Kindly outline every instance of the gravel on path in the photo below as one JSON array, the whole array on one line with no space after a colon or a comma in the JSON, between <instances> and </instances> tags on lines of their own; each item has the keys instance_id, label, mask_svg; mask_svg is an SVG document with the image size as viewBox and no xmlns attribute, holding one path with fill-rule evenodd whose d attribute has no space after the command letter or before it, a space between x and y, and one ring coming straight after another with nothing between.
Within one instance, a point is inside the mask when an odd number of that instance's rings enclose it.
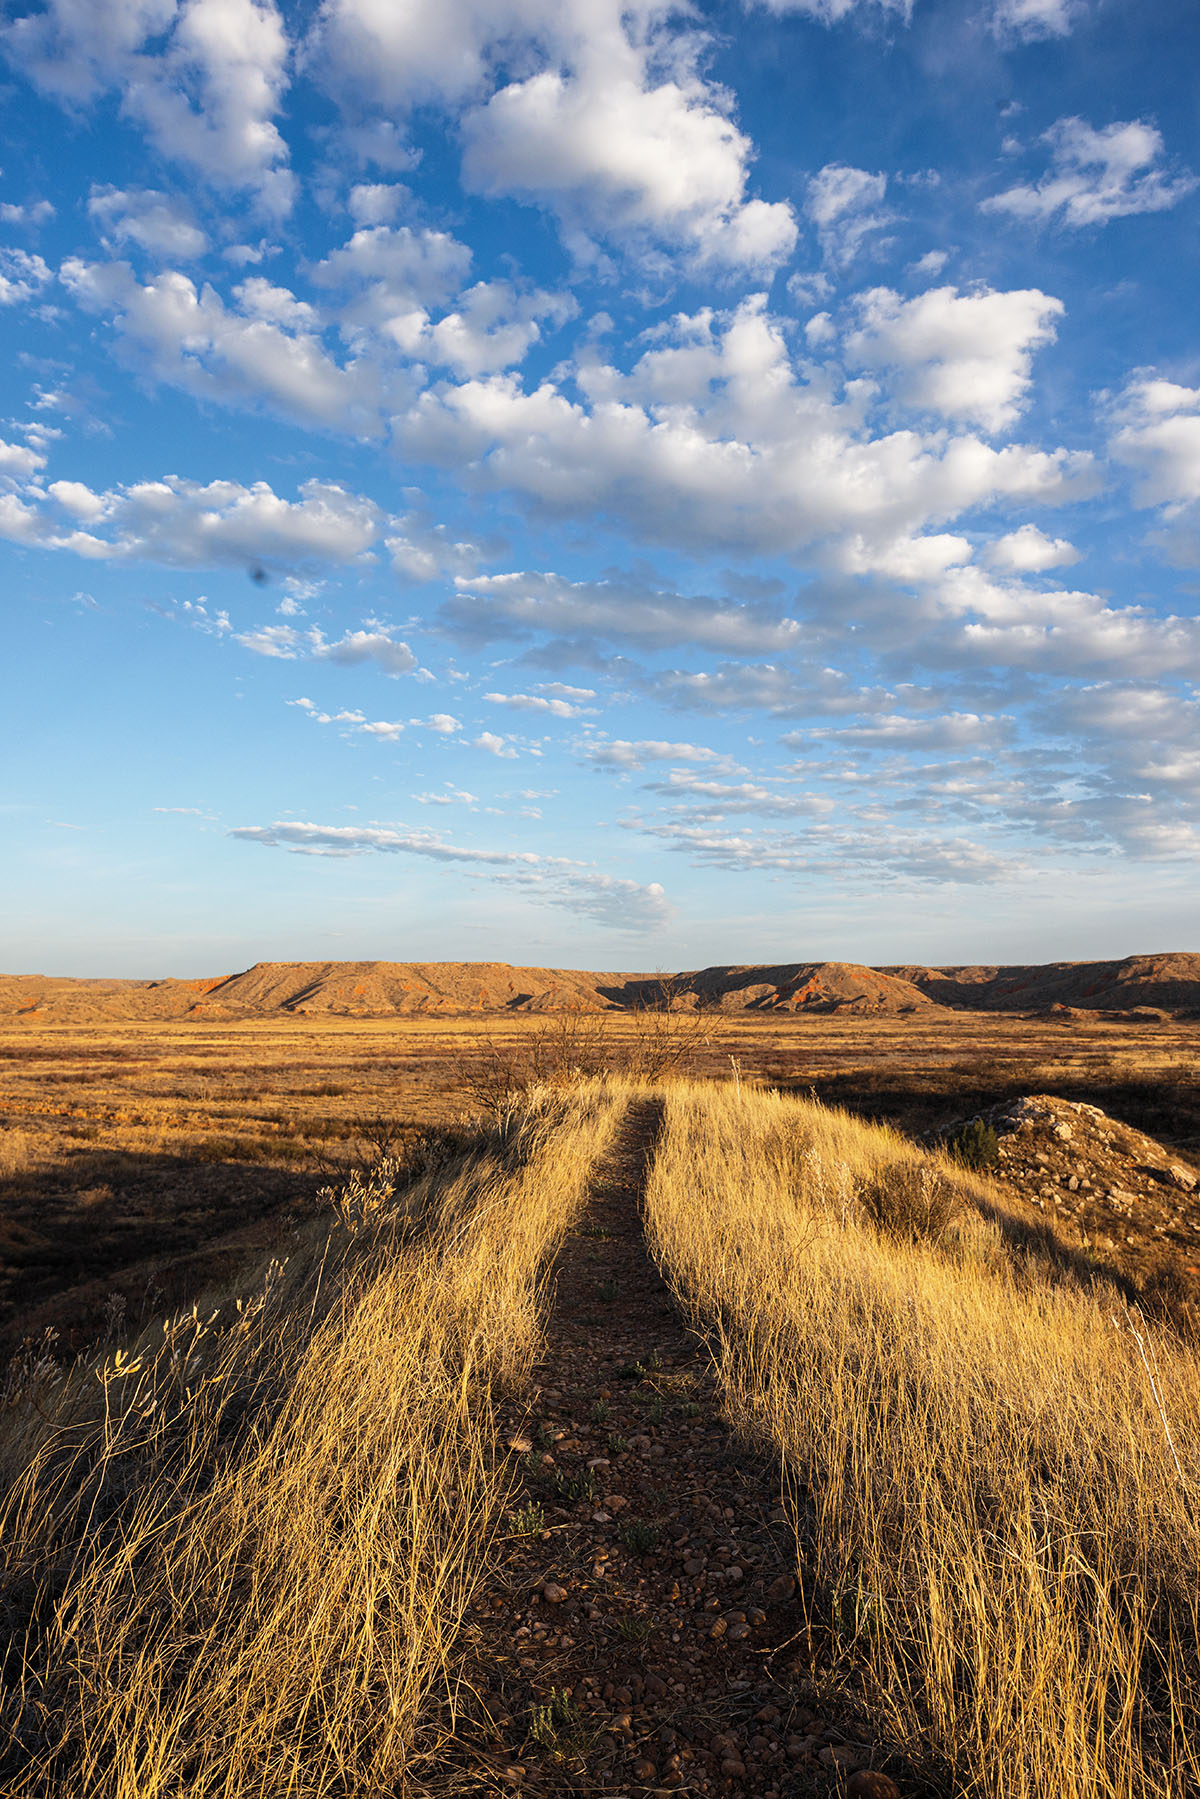
<instances>
[{"instance_id":1,"label":"gravel on path","mask_svg":"<svg viewBox=\"0 0 1200 1799\"><path fill-rule=\"evenodd\" d=\"M513 1494L487 1577L475 1595L464 1635L465 1695L452 1738L439 1752L439 1787L462 1794L688 1795L764 1799L839 1792L849 1799L912 1799L921 1789L901 1772L899 1786L880 1767L887 1757L848 1720L820 1673L805 1622L791 1529L779 1499L778 1470L735 1437L722 1419L705 1349L688 1328L645 1248L639 1208L662 1110L649 1100L633 1105L617 1147L600 1174L586 1215L565 1242L555 1265L544 1356L524 1406L502 1417L502 1444L515 1459Z\"/></svg>"}]
</instances>

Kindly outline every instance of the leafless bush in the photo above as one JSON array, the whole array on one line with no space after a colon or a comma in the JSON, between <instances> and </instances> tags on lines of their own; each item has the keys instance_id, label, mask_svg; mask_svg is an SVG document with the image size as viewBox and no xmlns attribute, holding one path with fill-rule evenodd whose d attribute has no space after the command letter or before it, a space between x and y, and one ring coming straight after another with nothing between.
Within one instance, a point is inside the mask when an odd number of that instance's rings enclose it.
<instances>
[{"instance_id":1,"label":"leafless bush","mask_svg":"<svg viewBox=\"0 0 1200 1799\"><path fill-rule=\"evenodd\" d=\"M877 1226L892 1236L909 1241L938 1241L961 1208L961 1198L955 1186L939 1168L925 1161L898 1160L879 1167L870 1175L860 1194L864 1207Z\"/></svg>"}]
</instances>

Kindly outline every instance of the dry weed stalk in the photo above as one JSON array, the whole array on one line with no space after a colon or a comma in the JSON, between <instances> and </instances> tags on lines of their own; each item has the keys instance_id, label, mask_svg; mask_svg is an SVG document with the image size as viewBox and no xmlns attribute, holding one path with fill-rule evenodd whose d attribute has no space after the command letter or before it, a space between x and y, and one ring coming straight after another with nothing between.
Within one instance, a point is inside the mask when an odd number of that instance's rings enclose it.
<instances>
[{"instance_id":1,"label":"dry weed stalk","mask_svg":"<svg viewBox=\"0 0 1200 1799\"><path fill-rule=\"evenodd\" d=\"M971 1203L980 1179L947 1163L925 1165L955 1188L962 1213L925 1235L911 1218L918 1153L893 1134L802 1102L713 1086L671 1090L646 1202L656 1256L711 1338L732 1416L781 1455L808 1600L877 1718L915 1758L949 1775L954 1790L1008 1799L1160 1799L1195 1792L1200 1781L1200 1622L1196 1589L1200 1526L1193 1495L1200 1466L1200 1367L1192 1350L1140 1327L1154 1361L1106 1324L1114 1297L1016 1259ZM892 1189L912 1223L881 1229L849 1194Z\"/></svg>"},{"instance_id":2,"label":"dry weed stalk","mask_svg":"<svg viewBox=\"0 0 1200 1799\"><path fill-rule=\"evenodd\" d=\"M608 1144L624 1105L618 1093L595 1085L570 1095L536 1093L507 1140L428 1180L429 1233L414 1242L365 1191L344 1206L351 1229L332 1258L311 1242L303 1269L277 1267L253 1304L223 1320L197 1313L169 1322L157 1347L146 1338L65 1384L46 1423L32 1413L25 1425L25 1461L2 1523L9 1608L29 1621L10 1646L5 1669L10 1746L0 1765L4 1793L56 1799L246 1799L287 1794L312 1799L394 1790L405 1772L423 1701L448 1672L455 1635L505 1494L492 1428L496 1393L523 1376L538 1341L541 1277L549 1255L583 1201L593 1164Z\"/></svg>"}]
</instances>

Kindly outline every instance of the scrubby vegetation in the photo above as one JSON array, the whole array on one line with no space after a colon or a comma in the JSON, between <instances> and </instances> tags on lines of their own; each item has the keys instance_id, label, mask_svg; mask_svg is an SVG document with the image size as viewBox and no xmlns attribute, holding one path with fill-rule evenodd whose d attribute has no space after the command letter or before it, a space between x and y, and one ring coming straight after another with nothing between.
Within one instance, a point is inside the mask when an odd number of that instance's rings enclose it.
<instances>
[{"instance_id":1,"label":"scrubby vegetation","mask_svg":"<svg viewBox=\"0 0 1200 1799\"><path fill-rule=\"evenodd\" d=\"M9 1368L1 1430L0 1790L14 1799L337 1799L420 1787L456 1732L460 1644L473 1595L510 1553L531 1553L574 1508L611 1526L614 1553L649 1562L670 1553L662 1519L604 1511L607 1472L680 1396L627 1346L587 1413L609 1453L560 1467L552 1433L512 1437L527 1490L516 1492L498 1409L521 1390L540 1351L549 1261L573 1228L587 1269L611 1229L584 1216L601 1167L629 1119L650 1249L711 1357L729 1424L784 1504L800 1608L792 1640L930 1791L1004 1799L1179 1799L1200 1787L1200 1353L1132 1308L1099 1264L1041 1231L1012 1228L981 1131L937 1152L822 1104L739 1081L666 1080L659 1064L612 1072L609 1041L588 1023L548 1026L536 1070L520 1062L479 1104L483 1124L427 1134L332 1184L254 1281L140 1326L114 1314L107 1344L69 1364L34 1343ZM574 1767L590 1739L560 1678L530 1712L529 1742ZM579 1278L594 1335L627 1303L625 1281ZM765 1614L747 1603L704 1627L732 1653ZM670 1075L689 1039L657 1025L645 1040ZM636 1646L654 1627L641 1609L613 1627ZM546 1578L547 1605L574 1603Z\"/></svg>"},{"instance_id":2,"label":"scrubby vegetation","mask_svg":"<svg viewBox=\"0 0 1200 1799\"><path fill-rule=\"evenodd\" d=\"M772 1095L686 1086L672 1090L646 1200L653 1249L713 1348L730 1410L744 1430L778 1452L814 1629L827 1632L847 1674L915 1758L949 1771L953 1789L1020 1799L1131 1799L1194 1790L1200 1775L1200 1609L1194 1572L1200 1564L1200 1366L1193 1351L1151 1334L1110 1289L1069 1278L1035 1257L1015 1258L977 1208L972 1177L846 1115Z\"/></svg>"},{"instance_id":3,"label":"scrubby vegetation","mask_svg":"<svg viewBox=\"0 0 1200 1799\"><path fill-rule=\"evenodd\" d=\"M577 1211L621 1108L614 1092L534 1097L517 1126L442 1173L435 1192L388 1194L388 1177L342 1196L343 1226L322 1244L313 1233L293 1267L277 1268L253 1301L176 1319L62 1380L47 1366L9 1397L4 1454L15 1477L0 1528L11 1633L3 1665L4 1792L108 1799L381 1792L402 1776L423 1698L445 1674L458 1623L504 1501L491 1423L497 1394L523 1374L537 1345L541 1276L556 1242ZM428 1210L429 1228L415 1239L402 1224Z\"/></svg>"}]
</instances>

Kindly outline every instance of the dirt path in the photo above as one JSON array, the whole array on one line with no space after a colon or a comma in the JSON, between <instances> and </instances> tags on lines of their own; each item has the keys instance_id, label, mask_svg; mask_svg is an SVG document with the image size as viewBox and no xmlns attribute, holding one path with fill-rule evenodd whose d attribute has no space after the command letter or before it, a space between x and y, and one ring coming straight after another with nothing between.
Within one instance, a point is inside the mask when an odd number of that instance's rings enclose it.
<instances>
[{"instance_id":1,"label":"dirt path","mask_svg":"<svg viewBox=\"0 0 1200 1799\"><path fill-rule=\"evenodd\" d=\"M442 1772L453 1791L477 1794L688 1794L763 1799L836 1792L895 1799L891 1783L861 1772L881 1757L830 1709L805 1647L791 1541L772 1468L729 1434L717 1408L708 1361L646 1253L639 1208L661 1115L656 1103L633 1105L615 1152L601 1173L588 1213L557 1259L545 1355L526 1411L504 1419L505 1436L521 1461L505 1538L497 1547L495 1571L476 1596L467 1629L467 1674L478 1696L467 1704Z\"/></svg>"}]
</instances>

